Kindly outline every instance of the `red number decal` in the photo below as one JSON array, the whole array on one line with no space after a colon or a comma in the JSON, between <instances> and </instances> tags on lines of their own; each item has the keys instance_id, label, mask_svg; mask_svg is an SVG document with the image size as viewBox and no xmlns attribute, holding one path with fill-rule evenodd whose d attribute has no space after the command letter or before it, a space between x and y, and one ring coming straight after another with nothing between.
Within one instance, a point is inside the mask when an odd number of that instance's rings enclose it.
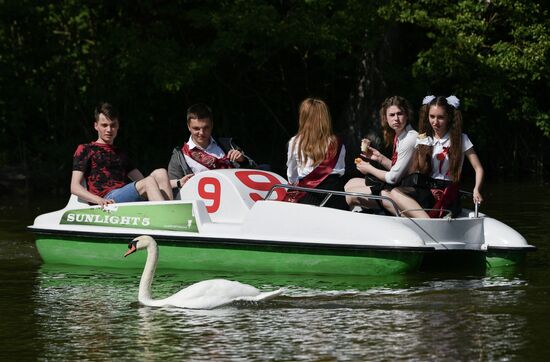
<instances>
[{"instance_id":1,"label":"red number decal","mask_svg":"<svg viewBox=\"0 0 550 362\"><path fill-rule=\"evenodd\" d=\"M205 206L208 213L213 213L217 211L220 205L221 187L220 181L218 179L211 177L204 177L199 180L198 187L198 192L200 197L206 200L211 200L213 204ZM208 191L207 186L209 189Z\"/></svg>"},{"instance_id":2,"label":"red number decal","mask_svg":"<svg viewBox=\"0 0 550 362\"><path fill-rule=\"evenodd\" d=\"M281 184L281 181L271 174L265 172L254 170L244 170L235 172L235 176L246 186L251 189L262 191L269 191L271 187L277 184ZM282 201L286 193L284 188L280 188L275 190L277 196L276 200ZM249 196L254 201L262 200L264 197L257 193L250 193ZM258 181L254 180L251 176L260 176L266 180L264 181Z\"/></svg>"}]
</instances>

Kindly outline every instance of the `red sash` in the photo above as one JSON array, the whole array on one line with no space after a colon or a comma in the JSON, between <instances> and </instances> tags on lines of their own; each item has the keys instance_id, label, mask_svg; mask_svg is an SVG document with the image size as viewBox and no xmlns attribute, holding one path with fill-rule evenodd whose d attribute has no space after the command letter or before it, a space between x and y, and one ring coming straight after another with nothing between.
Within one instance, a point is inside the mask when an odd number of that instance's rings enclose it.
<instances>
[{"instance_id":1,"label":"red sash","mask_svg":"<svg viewBox=\"0 0 550 362\"><path fill-rule=\"evenodd\" d=\"M327 152L326 158L310 173L298 182L297 186L311 188L315 188L331 174L339 158L342 147L342 143L341 139L337 136L336 143L337 151L333 157L329 159L329 152ZM284 201L293 202L297 202L305 196L306 192L295 192L289 191L286 195Z\"/></svg>"},{"instance_id":2,"label":"red sash","mask_svg":"<svg viewBox=\"0 0 550 362\"><path fill-rule=\"evenodd\" d=\"M181 149L184 155L188 156L200 164L211 170L214 169L223 169L234 168L230 160L226 157L219 158L219 159L214 156L209 154L203 150L197 147L190 149L186 142Z\"/></svg>"},{"instance_id":3,"label":"red sash","mask_svg":"<svg viewBox=\"0 0 550 362\"><path fill-rule=\"evenodd\" d=\"M433 207L434 210L429 211L428 214L431 218L441 218L443 215L443 209L449 209L452 205L459 197L459 188L458 183L452 183L444 189L431 189L432 194L437 201Z\"/></svg>"},{"instance_id":4,"label":"red sash","mask_svg":"<svg viewBox=\"0 0 550 362\"><path fill-rule=\"evenodd\" d=\"M393 147L391 161L391 166L395 165L395 164L397 161L398 156L397 149L397 143L398 139L397 135L395 135L393 143Z\"/></svg>"}]
</instances>

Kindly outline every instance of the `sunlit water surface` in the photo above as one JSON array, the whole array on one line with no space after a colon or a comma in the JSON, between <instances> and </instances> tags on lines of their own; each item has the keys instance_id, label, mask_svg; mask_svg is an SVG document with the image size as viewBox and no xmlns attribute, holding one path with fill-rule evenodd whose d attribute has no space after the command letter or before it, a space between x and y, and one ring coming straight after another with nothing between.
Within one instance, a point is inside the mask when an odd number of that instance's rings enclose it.
<instances>
[{"instance_id":1,"label":"sunlit water surface","mask_svg":"<svg viewBox=\"0 0 550 362\"><path fill-rule=\"evenodd\" d=\"M513 226L538 248L523 268L492 270L482 274L460 273L417 273L380 278L214 274L210 273L159 270L153 284L154 297L165 297L194 282L217 277L239 280L267 291L284 287L284 295L263 303L238 303L212 310L192 310L142 307L137 302L137 291L141 270L104 269L41 264L31 236L23 230L37 214L62 207L64 202L44 210L45 206L2 204L0 222L0 359L5 360L96 360L113 359L136 360L396 360L542 360L549 352L547 330L550 326L550 273L549 269L550 193L544 185L522 186L524 197L516 196L518 185L496 185L487 194L483 211Z\"/></svg>"}]
</instances>

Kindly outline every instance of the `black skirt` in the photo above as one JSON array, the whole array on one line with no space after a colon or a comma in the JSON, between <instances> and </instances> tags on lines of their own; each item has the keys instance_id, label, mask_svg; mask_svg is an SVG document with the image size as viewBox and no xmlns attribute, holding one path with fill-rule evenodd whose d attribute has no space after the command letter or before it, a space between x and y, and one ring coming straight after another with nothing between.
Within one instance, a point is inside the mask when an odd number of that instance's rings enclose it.
<instances>
[{"instance_id":1,"label":"black skirt","mask_svg":"<svg viewBox=\"0 0 550 362\"><path fill-rule=\"evenodd\" d=\"M342 178L340 175L332 174L325 178L316 188L321 189L337 191L344 191L344 183ZM320 205L326 196L326 194L309 192L303 197L298 201L299 203L315 205ZM349 206L347 204L344 196L332 195L325 205L325 207L329 207L344 210L349 210Z\"/></svg>"},{"instance_id":2,"label":"black skirt","mask_svg":"<svg viewBox=\"0 0 550 362\"><path fill-rule=\"evenodd\" d=\"M400 190L412 198L417 201L420 206L425 209L429 209L433 207L436 201L430 189L428 188L406 186L404 187L400 187Z\"/></svg>"},{"instance_id":3,"label":"black skirt","mask_svg":"<svg viewBox=\"0 0 550 362\"><path fill-rule=\"evenodd\" d=\"M420 206L424 209L433 209L437 201L434 197L431 189L427 188L415 187L402 187L399 189L417 201ZM451 211L453 217L457 217L461 214L462 210L460 201L460 197L458 195L453 201L447 208ZM443 188L440 189L443 190Z\"/></svg>"}]
</instances>

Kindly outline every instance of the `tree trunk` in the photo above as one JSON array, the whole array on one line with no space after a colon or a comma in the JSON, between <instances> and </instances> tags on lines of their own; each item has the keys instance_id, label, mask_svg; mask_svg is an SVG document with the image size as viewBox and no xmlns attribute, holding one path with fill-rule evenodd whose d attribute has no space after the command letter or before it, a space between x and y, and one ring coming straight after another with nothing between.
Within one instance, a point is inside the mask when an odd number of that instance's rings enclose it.
<instances>
[{"instance_id":1,"label":"tree trunk","mask_svg":"<svg viewBox=\"0 0 550 362\"><path fill-rule=\"evenodd\" d=\"M377 65L377 58L373 49L365 49L358 68L356 84L355 88L351 91L346 105L343 111L341 124L345 124L344 137L344 142L346 146L346 170L355 170L354 160L360 152L361 138L369 138L374 147L382 150L383 146L381 135L381 128L378 115L378 107L379 99L387 93L386 88L386 84ZM369 34L365 33L365 42ZM385 41L383 48L386 48Z\"/></svg>"}]
</instances>

